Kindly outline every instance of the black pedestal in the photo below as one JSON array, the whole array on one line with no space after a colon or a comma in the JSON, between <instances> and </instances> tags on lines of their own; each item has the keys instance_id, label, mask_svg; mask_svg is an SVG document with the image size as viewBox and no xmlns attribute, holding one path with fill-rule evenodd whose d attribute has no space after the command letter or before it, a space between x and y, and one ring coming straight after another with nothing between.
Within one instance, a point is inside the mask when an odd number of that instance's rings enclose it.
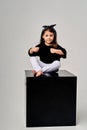
<instances>
[{"instance_id":1,"label":"black pedestal","mask_svg":"<svg viewBox=\"0 0 87 130\"><path fill-rule=\"evenodd\" d=\"M26 76L26 127L38 127L45 126L43 127L50 126L71 126L76 125L76 99L77 77L71 73L65 70L60 70L56 75L36 77L33 77L31 70L25 70Z\"/></svg>"}]
</instances>

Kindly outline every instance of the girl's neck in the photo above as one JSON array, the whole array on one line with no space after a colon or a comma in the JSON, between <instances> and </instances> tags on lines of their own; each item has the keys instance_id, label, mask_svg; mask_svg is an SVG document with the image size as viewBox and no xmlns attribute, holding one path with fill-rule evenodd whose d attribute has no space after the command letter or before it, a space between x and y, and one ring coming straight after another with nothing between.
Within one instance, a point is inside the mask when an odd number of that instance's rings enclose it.
<instances>
[{"instance_id":1,"label":"girl's neck","mask_svg":"<svg viewBox=\"0 0 87 130\"><path fill-rule=\"evenodd\" d=\"M57 42L56 44L52 43L48 44L44 42L45 45L50 47L57 48L57 44L58 46Z\"/></svg>"},{"instance_id":2,"label":"girl's neck","mask_svg":"<svg viewBox=\"0 0 87 130\"><path fill-rule=\"evenodd\" d=\"M47 46L52 46L51 42L50 44L49 44L45 42L44 44Z\"/></svg>"}]
</instances>

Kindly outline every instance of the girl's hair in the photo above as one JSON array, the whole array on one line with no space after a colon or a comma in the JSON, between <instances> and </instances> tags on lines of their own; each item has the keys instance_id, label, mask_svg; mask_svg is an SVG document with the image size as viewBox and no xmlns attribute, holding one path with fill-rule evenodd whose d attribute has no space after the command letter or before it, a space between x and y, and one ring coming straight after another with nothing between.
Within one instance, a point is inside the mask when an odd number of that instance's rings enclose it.
<instances>
[{"instance_id":1,"label":"girl's hair","mask_svg":"<svg viewBox=\"0 0 87 130\"><path fill-rule=\"evenodd\" d=\"M54 34L54 38L52 43L50 44L55 48L56 48L58 44L57 41L57 34L56 30L52 27L50 26L45 27L42 31L40 40L40 44L43 44L44 42L43 36L46 30L47 31L52 32Z\"/></svg>"}]
</instances>

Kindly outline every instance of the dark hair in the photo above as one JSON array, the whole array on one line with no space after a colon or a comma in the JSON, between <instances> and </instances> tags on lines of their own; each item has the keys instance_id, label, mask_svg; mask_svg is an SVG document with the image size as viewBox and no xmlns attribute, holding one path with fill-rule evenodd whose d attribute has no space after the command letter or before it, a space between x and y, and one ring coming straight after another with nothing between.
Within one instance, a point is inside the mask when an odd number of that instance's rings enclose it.
<instances>
[{"instance_id":1,"label":"dark hair","mask_svg":"<svg viewBox=\"0 0 87 130\"><path fill-rule=\"evenodd\" d=\"M52 32L54 34L54 38L52 44L53 47L56 48L58 43L57 42L57 34L56 30L52 27L47 26L49 27L43 29L41 33L40 44L43 44L44 42L43 36L46 30L47 31Z\"/></svg>"}]
</instances>

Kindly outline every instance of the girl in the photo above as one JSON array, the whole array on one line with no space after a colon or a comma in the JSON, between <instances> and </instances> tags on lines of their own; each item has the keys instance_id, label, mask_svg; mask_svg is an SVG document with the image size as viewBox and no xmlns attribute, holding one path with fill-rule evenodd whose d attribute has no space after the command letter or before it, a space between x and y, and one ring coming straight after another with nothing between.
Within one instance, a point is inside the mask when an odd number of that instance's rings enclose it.
<instances>
[{"instance_id":1,"label":"girl","mask_svg":"<svg viewBox=\"0 0 87 130\"><path fill-rule=\"evenodd\" d=\"M32 65L33 69L32 71L34 75L35 76L37 77L41 75L46 73L57 72L59 69L61 65L60 62L60 58L66 58L66 52L65 48L61 47L57 42L57 33L55 29L54 28L54 27L56 24L48 26L45 26L47 25L43 26L44 29L42 31L41 36L40 43L34 47L30 48L28 51L28 53L30 57L30 61ZM39 58L36 57L39 56Z\"/></svg>"}]
</instances>

